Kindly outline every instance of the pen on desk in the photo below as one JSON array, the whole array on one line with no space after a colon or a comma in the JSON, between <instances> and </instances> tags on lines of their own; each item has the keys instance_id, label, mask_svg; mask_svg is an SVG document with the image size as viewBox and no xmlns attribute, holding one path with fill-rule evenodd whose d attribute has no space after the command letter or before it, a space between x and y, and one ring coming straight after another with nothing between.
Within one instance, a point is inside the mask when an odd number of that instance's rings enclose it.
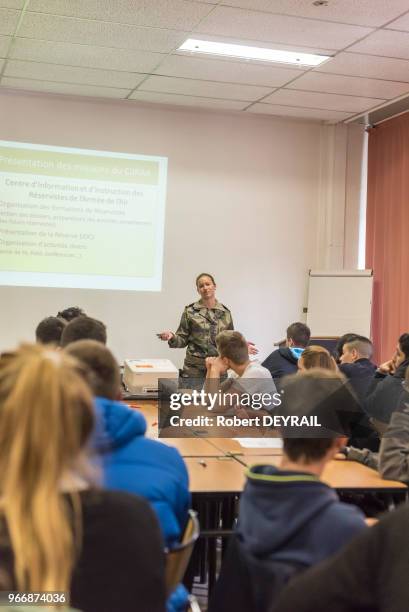
<instances>
[{"instance_id":1,"label":"pen on desk","mask_svg":"<svg viewBox=\"0 0 409 612\"><path fill-rule=\"evenodd\" d=\"M207 463L203 460L199 460L198 463L203 467L207 467Z\"/></svg>"}]
</instances>

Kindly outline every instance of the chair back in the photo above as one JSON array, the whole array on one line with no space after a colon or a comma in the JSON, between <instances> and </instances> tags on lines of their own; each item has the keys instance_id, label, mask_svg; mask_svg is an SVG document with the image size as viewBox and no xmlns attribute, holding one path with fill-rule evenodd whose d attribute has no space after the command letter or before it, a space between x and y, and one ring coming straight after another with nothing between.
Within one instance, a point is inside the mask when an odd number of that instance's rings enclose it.
<instances>
[{"instance_id":1,"label":"chair back","mask_svg":"<svg viewBox=\"0 0 409 612\"><path fill-rule=\"evenodd\" d=\"M196 597L195 596L190 594L188 600L188 604L187 611L185 612L201 612L201 609L198 602Z\"/></svg>"},{"instance_id":2,"label":"chair back","mask_svg":"<svg viewBox=\"0 0 409 612\"><path fill-rule=\"evenodd\" d=\"M199 536L200 530L197 513L189 509L189 515L187 524L180 543L173 548L166 550L166 560L165 573L167 593L169 595L182 580L186 571L195 543Z\"/></svg>"}]
</instances>

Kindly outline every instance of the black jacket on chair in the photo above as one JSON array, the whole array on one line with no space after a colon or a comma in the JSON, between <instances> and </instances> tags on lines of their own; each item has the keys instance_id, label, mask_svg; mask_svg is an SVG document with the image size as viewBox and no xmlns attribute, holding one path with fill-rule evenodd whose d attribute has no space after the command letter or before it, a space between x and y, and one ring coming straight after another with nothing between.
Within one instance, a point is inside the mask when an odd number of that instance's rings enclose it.
<instances>
[{"instance_id":1,"label":"black jacket on chair","mask_svg":"<svg viewBox=\"0 0 409 612\"><path fill-rule=\"evenodd\" d=\"M278 562L268 558L260 559L250 553L241 543L238 534L234 533L230 539L228 548L223 561L222 569L209 605L209 612L225 612L229 610L236 612L264 612L269 609L281 590L291 577L308 566L302 564Z\"/></svg>"}]
</instances>

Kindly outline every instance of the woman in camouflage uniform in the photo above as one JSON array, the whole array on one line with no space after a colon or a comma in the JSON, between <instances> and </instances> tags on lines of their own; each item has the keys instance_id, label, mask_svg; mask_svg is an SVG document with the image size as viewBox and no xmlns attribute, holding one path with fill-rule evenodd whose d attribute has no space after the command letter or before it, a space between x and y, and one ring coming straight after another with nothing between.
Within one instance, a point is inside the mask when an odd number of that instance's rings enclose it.
<instances>
[{"instance_id":1,"label":"woman in camouflage uniform","mask_svg":"<svg viewBox=\"0 0 409 612\"><path fill-rule=\"evenodd\" d=\"M213 276L203 272L196 279L196 287L201 299L186 306L183 312L179 326L176 332L166 331L158 335L161 339L168 342L170 348L182 348L187 347L186 355L182 372L182 377L197 378L206 378L206 368L205 361L206 357L218 356L215 339L221 331L234 329L232 317L229 309L218 301L215 296L216 286Z\"/></svg>"}]
</instances>

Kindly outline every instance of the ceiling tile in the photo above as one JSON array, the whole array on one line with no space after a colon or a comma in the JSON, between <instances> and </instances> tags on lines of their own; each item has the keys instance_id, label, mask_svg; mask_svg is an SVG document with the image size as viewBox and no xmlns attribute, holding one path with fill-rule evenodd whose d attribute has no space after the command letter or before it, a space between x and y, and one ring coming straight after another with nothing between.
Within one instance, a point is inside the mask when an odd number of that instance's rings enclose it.
<instances>
[{"instance_id":1,"label":"ceiling tile","mask_svg":"<svg viewBox=\"0 0 409 612\"><path fill-rule=\"evenodd\" d=\"M105 21L113 21L121 23L133 23L132 21L140 10L144 5L144 0L40 0L30 0L29 7L29 11L72 17Z\"/></svg>"},{"instance_id":2,"label":"ceiling tile","mask_svg":"<svg viewBox=\"0 0 409 612\"><path fill-rule=\"evenodd\" d=\"M0 36L0 57L5 57L8 51L9 45L10 45L11 37L5 36Z\"/></svg>"},{"instance_id":3,"label":"ceiling tile","mask_svg":"<svg viewBox=\"0 0 409 612\"><path fill-rule=\"evenodd\" d=\"M314 69L314 72L321 72L335 74L341 74L351 76L356 76L392 80L405 82L409 82L409 61L401 59L397 59L378 57L353 53L341 53L324 64Z\"/></svg>"},{"instance_id":4,"label":"ceiling tile","mask_svg":"<svg viewBox=\"0 0 409 612\"><path fill-rule=\"evenodd\" d=\"M406 13L406 14L399 18L394 21L386 26L390 29L409 31L409 12ZM408 7L406 7L407 11Z\"/></svg>"},{"instance_id":5,"label":"ceiling tile","mask_svg":"<svg viewBox=\"0 0 409 612\"><path fill-rule=\"evenodd\" d=\"M242 85L227 83L219 83L215 82L176 78L157 76L151 76L141 85L138 91L151 91L195 96L248 101L254 101L271 92L271 88L256 86Z\"/></svg>"},{"instance_id":6,"label":"ceiling tile","mask_svg":"<svg viewBox=\"0 0 409 612\"><path fill-rule=\"evenodd\" d=\"M5 61L4 59L0 59L0 73L2 69Z\"/></svg>"},{"instance_id":7,"label":"ceiling tile","mask_svg":"<svg viewBox=\"0 0 409 612\"><path fill-rule=\"evenodd\" d=\"M331 0L327 6L315 6L311 0L225 0L224 4L231 6L254 10L266 11L274 13L352 24L374 27L378 27L400 15L408 9L407 0Z\"/></svg>"},{"instance_id":8,"label":"ceiling tile","mask_svg":"<svg viewBox=\"0 0 409 612\"><path fill-rule=\"evenodd\" d=\"M263 103L286 105L311 108L332 110L348 112L359 112L373 107L379 105L382 101L378 99L349 96L337 94L328 94L313 92L285 89L281 89L269 96L263 99Z\"/></svg>"},{"instance_id":9,"label":"ceiling tile","mask_svg":"<svg viewBox=\"0 0 409 612\"><path fill-rule=\"evenodd\" d=\"M352 114L328 110L321 110L305 108L297 108L285 106L258 103L250 107L246 112L261 114L266 114L311 119L336 122L342 121L348 118Z\"/></svg>"},{"instance_id":10,"label":"ceiling tile","mask_svg":"<svg viewBox=\"0 0 409 612\"><path fill-rule=\"evenodd\" d=\"M14 34L15 29L17 25L19 17L21 12L19 11L6 8L0 8L0 34L5 35L10 35Z\"/></svg>"},{"instance_id":11,"label":"ceiling tile","mask_svg":"<svg viewBox=\"0 0 409 612\"><path fill-rule=\"evenodd\" d=\"M184 0L155 0L155 2L148 0L144 3L144 7L136 15L136 24L141 25L174 29L191 30L212 10L212 6Z\"/></svg>"},{"instance_id":12,"label":"ceiling tile","mask_svg":"<svg viewBox=\"0 0 409 612\"><path fill-rule=\"evenodd\" d=\"M201 33L250 39L262 41L336 49L340 49L355 42L373 30L360 26L346 25L326 22L324 27L321 21L306 19L231 8L222 6L216 8L195 30Z\"/></svg>"},{"instance_id":13,"label":"ceiling tile","mask_svg":"<svg viewBox=\"0 0 409 612\"><path fill-rule=\"evenodd\" d=\"M113 87L127 89L133 89L145 76L134 73L120 72L87 68L75 67L15 60L10 60L7 64L4 76L31 79L42 79L49 81Z\"/></svg>"},{"instance_id":14,"label":"ceiling tile","mask_svg":"<svg viewBox=\"0 0 409 612\"><path fill-rule=\"evenodd\" d=\"M188 0L140 0L30 0L29 11L58 15L128 24L141 25L174 29L192 29L202 18L208 14L212 7L208 5Z\"/></svg>"},{"instance_id":15,"label":"ceiling tile","mask_svg":"<svg viewBox=\"0 0 409 612\"><path fill-rule=\"evenodd\" d=\"M409 59L409 33L389 30L378 30L362 41L351 46L348 51L353 52L377 55L378 56L388 56L386 57Z\"/></svg>"},{"instance_id":16,"label":"ceiling tile","mask_svg":"<svg viewBox=\"0 0 409 612\"><path fill-rule=\"evenodd\" d=\"M168 53L184 42L187 37L187 33L156 28L145 28L127 25L122 25L35 13L26 13L19 31L19 36L30 38L93 45Z\"/></svg>"},{"instance_id":17,"label":"ceiling tile","mask_svg":"<svg viewBox=\"0 0 409 612\"><path fill-rule=\"evenodd\" d=\"M28 91L36 91L58 93L69 95L78 95L109 98L124 98L129 94L129 90L73 84L39 81L34 80L3 77L1 81L0 86L11 88L22 89Z\"/></svg>"},{"instance_id":18,"label":"ceiling tile","mask_svg":"<svg viewBox=\"0 0 409 612\"><path fill-rule=\"evenodd\" d=\"M167 57L155 72L162 75L189 78L203 79L213 81L229 82L277 87L281 86L300 75L300 71L283 68L277 68L276 66L255 64L251 62L238 62L223 60L198 57L193 57L181 55L173 55Z\"/></svg>"},{"instance_id":19,"label":"ceiling tile","mask_svg":"<svg viewBox=\"0 0 409 612\"><path fill-rule=\"evenodd\" d=\"M0 8L21 9L23 8L25 1L26 0L0 0Z\"/></svg>"},{"instance_id":20,"label":"ceiling tile","mask_svg":"<svg viewBox=\"0 0 409 612\"><path fill-rule=\"evenodd\" d=\"M231 100L208 98L202 98L194 96L187 96L153 92L137 91L131 95L130 99L147 102L195 107L209 108L229 110L241 110L249 103Z\"/></svg>"},{"instance_id":21,"label":"ceiling tile","mask_svg":"<svg viewBox=\"0 0 409 612\"><path fill-rule=\"evenodd\" d=\"M409 91L409 84L392 81L385 81L372 79L325 74L314 72L310 72L300 77L297 81L287 86L290 88L299 89L307 91L317 91L321 92L343 94L346 92L351 95L377 98L385 100L399 96Z\"/></svg>"},{"instance_id":22,"label":"ceiling tile","mask_svg":"<svg viewBox=\"0 0 409 612\"><path fill-rule=\"evenodd\" d=\"M156 53L140 51L136 54L133 50L118 49L88 45L53 42L31 39L15 38L10 57L14 59L30 60L50 63L125 71L147 73L152 71L155 67L166 55Z\"/></svg>"}]
</instances>

